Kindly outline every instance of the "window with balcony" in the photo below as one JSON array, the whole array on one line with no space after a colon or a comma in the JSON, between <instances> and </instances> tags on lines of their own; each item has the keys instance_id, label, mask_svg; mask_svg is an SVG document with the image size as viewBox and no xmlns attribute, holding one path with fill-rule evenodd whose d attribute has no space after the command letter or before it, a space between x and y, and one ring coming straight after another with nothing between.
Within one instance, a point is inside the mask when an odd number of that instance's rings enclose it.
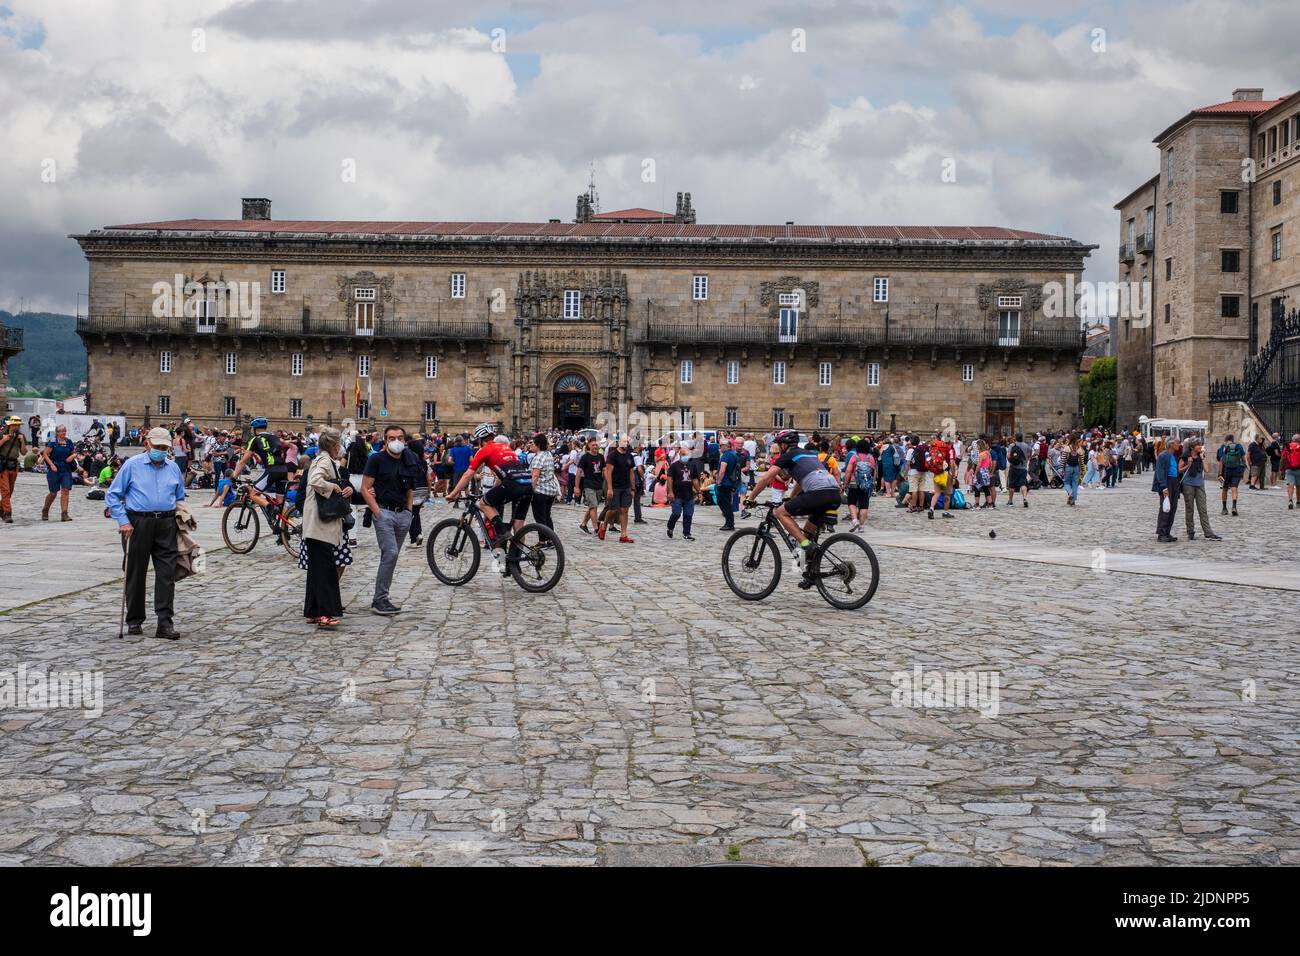
<instances>
[{"instance_id":1,"label":"window with balcony","mask_svg":"<svg viewBox=\"0 0 1300 956\"><path fill-rule=\"evenodd\" d=\"M831 426L830 413L830 409L823 408L818 410L818 429L829 429Z\"/></svg>"},{"instance_id":2,"label":"window with balcony","mask_svg":"<svg viewBox=\"0 0 1300 956\"><path fill-rule=\"evenodd\" d=\"M727 362L726 371L726 383L729 385L736 385L739 381L739 374L740 362L732 360Z\"/></svg>"},{"instance_id":3,"label":"window with balcony","mask_svg":"<svg viewBox=\"0 0 1300 956\"><path fill-rule=\"evenodd\" d=\"M884 303L888 302L889 288L889 279L886 277L875 277L873 283L873 302L880 303Z\"/></svg>"},{"instance_id":4,"label":"window with balcony","mask_svg":"<svg viewBox=\"0 0 1300 956\"><path fill-rule=\"evenodd\" d=\"M880 380L881 364L872 362L867 365L867 386L879 386Z\"/></svg>"},{"instance_id":5,"label":"window with balcony","mask_svg":"<svg viewBox=\"0 0 1300 956\"><path fill-rule=\"evenodd\" d=\"M232 417L236 414L236 400L234 396L225 396L223 399L223 411L225 416Z\"/></svg>"},{"instance_id":6,"label":"window with balcony","mask_svg":"<svg viewBox=\"0 0 1300 956\"><path fill-rule=\"evenodd\" d=\"M274 294L283 294L286 290L286 274L285 270L272 270L271 275L271 292Z\"/></svg>"},{"instance_id":7,"label":"window with balcony","mask_svg":"<svg viewBox=\"0 0 1300 956\"><path fill-rule=\"evenodd\" d=\"M724 422L724 427L729 428L734 428L738 427L738 407L728 407L725 409Z\"/></svg>"},{"instance_id":8,"label":"window with balcony","mask_svg":"<svg viewBox=\"0 0 1300 956\"><path fill-rule=\"evenodd\" d=\"M1257 135L1257 149L1256 158L1262 160L1266 154L1266 134L1262 132Z\"/></svg>"},{"instance_id":9,"label":"window with balcony","mask_svg":"<svg viewBox=\"0 0 1300 956\"><path fill-rule=\"evenodd\" d=\"M819 386L830 386L832 383L832 362L820 362L818 370L818 380Z\"/></svg>"},{"instance_id":10,"label":"window with balcony","mask_svg":"<svg viewBox=\"0 0 1300 956\"><path fill-rule=\"evenodd\" d=\"M303 353L293 353L291 357L291 376L302 376L304 368L304 357Z\"/></svg>"},{"instance_id":11,"label":"window with balcony","mask_svg":"<svg viewBox=\"0 0 1300 956\"><path fill-rule=\"evenodd\" d=\"M166 395L160 395L158 398L158 413L161 415L166 415L170 414L170 396Z\"/></svg>"},{"instance_id":12,"label":"window with balcony","mask_svg":"<svg viewBox=\"0 0 1300 956\"><path fill-rule=\"evenodd\" d=\"M160 351L160 364L159 369L161 374L169 374L172 370L172 353L169 351Z\"/></svg>"},{"instance_id":13,"label":"window with balcony","mask_svg":"<svg viewBox=\"0 0 1300 956\"><path fill-rule=\"evenodd\" d=\"M778 318L778 340L782 343L792 343L797 342L798 336L799 312L796 308L780 308Z\"/></svg>"},{"instance_id":14,"label":"window with balcony","mask_svg":"<svg viewBox=\"0 0 1300 956\"><path fill-rule=\"evenodd\" d=\"M1236 214L1238 211L1239 192L1235 190L1223 190L1220 194L1220 210L1222 214Z\"/></svg>"},{"instance_id":15,"label":"window with balcony","mask_svg":"<svg viewBox=\"0 0 1300 956\"><path fill-rule=\"evenodd\" d=\"M1277 127L1273 127L1268 132L1268 153L1271 155L1277 152Z\"/></svg>"},{"instance_id":16,"label":"window with balcony","mask_svg":"<svg viewBox=\"0 0 1300 956\"><path fill-rule=\"evenodd\" d=\"M196 333L215 333L217 325L218 311L218 304L216 298L209 298L196 301Z\"/></svg>"},{"instance_id":17,"label":"window with balcony","mask_svg":"<svg viewBox=\"0 0 1300 956\"><path fill-rule=\"evenodd\" d=\"M225 355L225 374L229 375L233 375L237 373L238 357L236 352L227 352Z\"/></svg>"},{"instance_id":18,"label":"window with balcony","mask_svg":"<svg viewBox=\"0 0 1300 956\"><path fill-rule=\"evenodd\" d=\"M451 274L450 281L450 290L451 298L456 299L461 299L465 298L466 290L466 274L461 272L456 272Z\"/></svg>"},{"instance_id":19,"label":"window with balcony","mask_svg":"<svg viewBox=\"0 0 1300 956\"><path fill-rule=\"evenodd\" d=\"M438 372L438 357L433 355L426 356L426 362L425 375L426 379L436 379Z\"/></svg>"},{"instance_id":20,"label":"window with balcony","mask_svg":"<svg viewBox=\"0 0 1300 956\"><path fill-rule=\"evenodd\" d=\"M1240 271L1240 250L1225 249L1221 251L1221 272L1226 273L1236 273Z\"/></svg>"},{"instance_id":21,"label":"window with balcony","mask_svg":"<svg viewBox=\"0 0 1300 956\"><path fill-rule=\"evenodd\" d=\"M703 301L708 299L708 275L695 275L693 278L693 299L696 301Z\"/></svg>"},{"instance_id":22,"label":"window with balcony","mask_svg":"<svg viewBox=\"0 0 1300 956\"><path fill-rule=\"evenodd\" d=\"M1240 297L1236 295L1223 295L1221 298L1221 317L1228 318L1235 318L1240 317Z\"/></svg>"},{"instance_id":23,"label":"window with balcony","mask_svg":"<svg viewBox=\"0 0 1300 956\"><path fill-rule=\"evenodd\" d=\"M563 319L579 319L581 316L581 294L580 290L565 290L563 302Z\"/></svg>"},{"instance_id":24,"label":"window with balcony","mask_svg":"<svg viewBox=\"0 0 1300 956\"><path fill-rule=\"evenodd\" d=\"M373 336L375 332L375 312L376 292L375 288L359 288L354 290L354 313L355 321L354 328L356 336Z\"/></svg>"},{"instance_id":25,"label":"window with balcony","mask_svg":"<svg viewBox=\"0 0 1300 956\"><path fill-rule=\"evenodd\" d=\"M786 382L786 363L782 361L773 362L773 385L784 385Z\"/></svg>"},{"instance_id":26,"label":"window with balcony","mask_svg":"<svg viewBox=\"0 0 1300 956\"><path fill-rule=\"evenodd\" d=\"M290 401L289 417L292 419L298 419L303 417L303 400L300 398L291 398Z\"/></svg>"},{"instance_id":27,"label":"window with balcony","mask_svg":"<svg viewBox=\"0 0 1300 956\"><path fill-rule=\"evenodd\" d=\"M1021 314L1019 310L1001 310L999 314L999 346L1019 346Z\"/></svg>"},{"instance_id":28,"label":"window with balcony","mask_svg":"<svg viewBox=\"0 0 1300 956\"><path fill-rule=\"evenodd\" d=\"M680 363L680 382L683 384L693 384L693 360L682 360Z\"/></svg>"},{"instance_id":29,"label":"window with balcony","mask_svg":"<svg viewBox=\"0 0 1300 956\"><path fill-rule=\"evenodd\" d=\"M363 354L358 356L357 372L357 376L363 378L368 378L370 375L370 355Z\"/></svg>"}]
</instances>

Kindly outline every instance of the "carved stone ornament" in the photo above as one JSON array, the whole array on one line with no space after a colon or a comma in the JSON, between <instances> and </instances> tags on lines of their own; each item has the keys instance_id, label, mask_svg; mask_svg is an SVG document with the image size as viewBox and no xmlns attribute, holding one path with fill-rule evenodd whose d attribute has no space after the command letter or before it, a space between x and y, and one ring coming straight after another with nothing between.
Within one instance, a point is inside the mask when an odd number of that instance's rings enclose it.
<instances>
[{"instance_id":1,"label":"carved stone ornament","mask_svg":"<svg viewBox=\"0 0 1300 956\"><path fill-rule=\"evenodd\" d=\"M466 405L491 405L500 403L499 390L499 374L496 366L468 366L465 371L466 377Z\"/></svg>"},{"instance_id":2,"label":"carved stone ornament","mask_svg":"<svg viewBox=\"0 0 1300 956\"><path fill-rule=\"evenodd\" d=\"M658 407L671 407L674 403L675 391L674 387L675 379L675 371L670 369L662 369L648 368L644 370L643 385L643 397L646 405Z\"/></svg>"},{"instance_id":3,"label":"carved stone ornament","mask_svg":"<svg viewBox=\"0 0 1300 956\"><path fill-rule=\"evenodd\" d=\"M1040 309L1043 295L1041 284L1033 284L1009 277L990 284L980 284L977 288L978 308L983 312L996 312L998 296L1022 296L1022 309L1027 312L1035 312Z\"/></svg>"},{"instance_id":4,"label":"carved stone ornament","mask_svg":"<svg viewBox=\"0 0 1300 956\"><path fill-rule=\"evenodd\" d=\"M393 300L393 276L381 277L370 271L361 271L352 276L335 275L339 285L338 298L339 302L343 303L344 319L350 322L354 314L351 306L355 290L359 288L372 288L376 290L374 301L374 319L377 324L384 319L387 304Z\"/></svg>"},{"instance_id":5,"label":"carved stone ornament","mask_svg":"<svg viewBox=\"0 0 1300 956\"><path fill-rule=\"evenodd\" d=\"M819 305L819 281L804 281L796 276L783 276L775 281L762 282L760 286L760 304L767 307L774 318L779 308L779 295L792 293L798 288L804 292L803 310Z\"/></svg>"}]
</instances>

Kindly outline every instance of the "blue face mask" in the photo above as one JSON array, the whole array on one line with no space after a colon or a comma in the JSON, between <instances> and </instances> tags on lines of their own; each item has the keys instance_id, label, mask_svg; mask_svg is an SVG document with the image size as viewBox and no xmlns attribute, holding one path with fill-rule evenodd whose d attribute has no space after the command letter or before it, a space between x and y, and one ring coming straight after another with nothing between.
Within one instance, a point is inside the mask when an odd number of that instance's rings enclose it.
<instances>
[{"instance_id":1,"label":"blue face mask","mask_svg":"<svg viewBox=\"0 0 1300 956\"><path fill-rule=\"evenodd\" d=\"M160 463L166 460L167 452L163 450L151 449L148 454L151 461L156 463Z\"/></svg>"}]
</instances>

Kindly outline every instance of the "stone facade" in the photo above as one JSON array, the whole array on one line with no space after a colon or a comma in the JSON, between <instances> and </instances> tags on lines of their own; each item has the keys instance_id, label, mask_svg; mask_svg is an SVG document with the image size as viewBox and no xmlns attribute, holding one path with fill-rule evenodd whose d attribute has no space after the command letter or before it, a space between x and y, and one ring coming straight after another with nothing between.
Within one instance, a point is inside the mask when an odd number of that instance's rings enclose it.
<instances>
[{"instance_id":1,"label":"stone facade","mask_svg":"<svg viewBox=\"0 0 1300 956\"><path fill-rule=\"evenodd\" d=\"M23 350L23 330L19 328L10 328L0 323L0 397L7 396L7 387L8 360Z\"/></svg>"},{"instance_id":2,"label":"stone facade","mask_svg":"<svg viewBox=\"0 0 1300 956\"><path fill-rule=\"evenodd\" d=\"M1300 93L1279 101L1263 101L1261 90L1235 90L1233 101L1193 111L1156 137L1161 172L1119 204L1121 235L1120 279L1135 279L1149 265L1153 290L1150 341L1130 330L1127 343L1121 329L1119 400L1121 421L1131 412L1171 418L1209 419L1209 381L1241 374L1242 361L1267 339L1270 314L1300 288L1300 260L1284 235L1281 260L1271 261L1272 233L1292 229L1300 208L1300 175L1294 136L1300 133ZM1140 236L1146 206L1154 210L1154 249L1147 255L1139 250L1131 261L1124 260L1129 220L1136 219ZM1268 133L1287 125L1289 145L1267 151ZM1272 181L1281 181L1280 202L1274 206ZM1139 354L1144 344L1150 348L1152 359L1143 363ZM1261 151L1259 135L1265 134L1265 149Z\"/></svg>"},{"instance_id":3,"label":"stone facade","mask_svg":"<svg viewBox=\"0 0 1300 956\"><path fill-rule=\"evenodd\" d=\"M90 261L89 312L78 325L89 354L89 388L95 409L124 413L129 419L233 421L233 413L266 416L277 426L378 416L386 380L388 419L412 426L463 429L485 420L516 430L618 421L635 412L762 432L782 421L804 430L935 429L951 418L962 429L1069 427L1077 416L1078 323L1043 317L1043 286L1078 276L1091 247L1069 239L997 230L952 237L894 230L895 238L838 240L800 237L783 227L621 226L534 224L425 224L425 233L371 234L336 223L271 223L181 222L105 228L77 238ZM166 298L174 286L226 282L229 318L203 319ZM1000 296L1017 296L1019 328L999 328ZM797 329L782 328L783 295L798 298ZM723 229L770 230L784 235L719 236ZM878 278L888 280L887 302L873 301ZM677 237L678 230L699 230L707 238ZM591 229L593 234L549 236L570 229ZM354 406L357 385L370 408ZM701 276L707 281L706 298L696 299Z\"/></svg>"},{"instance_id":4,"label":"stone facade","mask_svg":"<svg viewBox=\"0 0 1300 956\"><path fill-rule=\"evenodd\" d=\"M1152 415L1151 373L1153 357L1152 342L1152 309L1143 314L1131 313L1115 317L1112 328L1118 365L1116 420L1120 427L1132 427L1141 415ZM1118 281L1128 283L1151 283L1153 299L1159 284L1156 265L1160 258L1155 254L1162 225L1156 214L1159 196L1159 176L1155 176L1115 206L1120 213L1119 266Z\"/></svg>"}]
</instances>

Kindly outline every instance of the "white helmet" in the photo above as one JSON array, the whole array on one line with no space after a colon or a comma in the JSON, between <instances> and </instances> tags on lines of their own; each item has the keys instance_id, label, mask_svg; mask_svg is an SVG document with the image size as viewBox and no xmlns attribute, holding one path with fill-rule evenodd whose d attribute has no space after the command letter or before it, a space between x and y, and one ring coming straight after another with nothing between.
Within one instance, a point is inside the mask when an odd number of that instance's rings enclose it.
<instances>
[{"instance_id":1,"label":"white helmet","mask_svg":"<svg viewBox=\"0 0 1300 956\"><path fill-rule=\"evenodd\" d=\"M471 435L474 440L486 439L492 437L495 431L492 425L485 423L476 427Z\"/></svg>"}]
</instances>

